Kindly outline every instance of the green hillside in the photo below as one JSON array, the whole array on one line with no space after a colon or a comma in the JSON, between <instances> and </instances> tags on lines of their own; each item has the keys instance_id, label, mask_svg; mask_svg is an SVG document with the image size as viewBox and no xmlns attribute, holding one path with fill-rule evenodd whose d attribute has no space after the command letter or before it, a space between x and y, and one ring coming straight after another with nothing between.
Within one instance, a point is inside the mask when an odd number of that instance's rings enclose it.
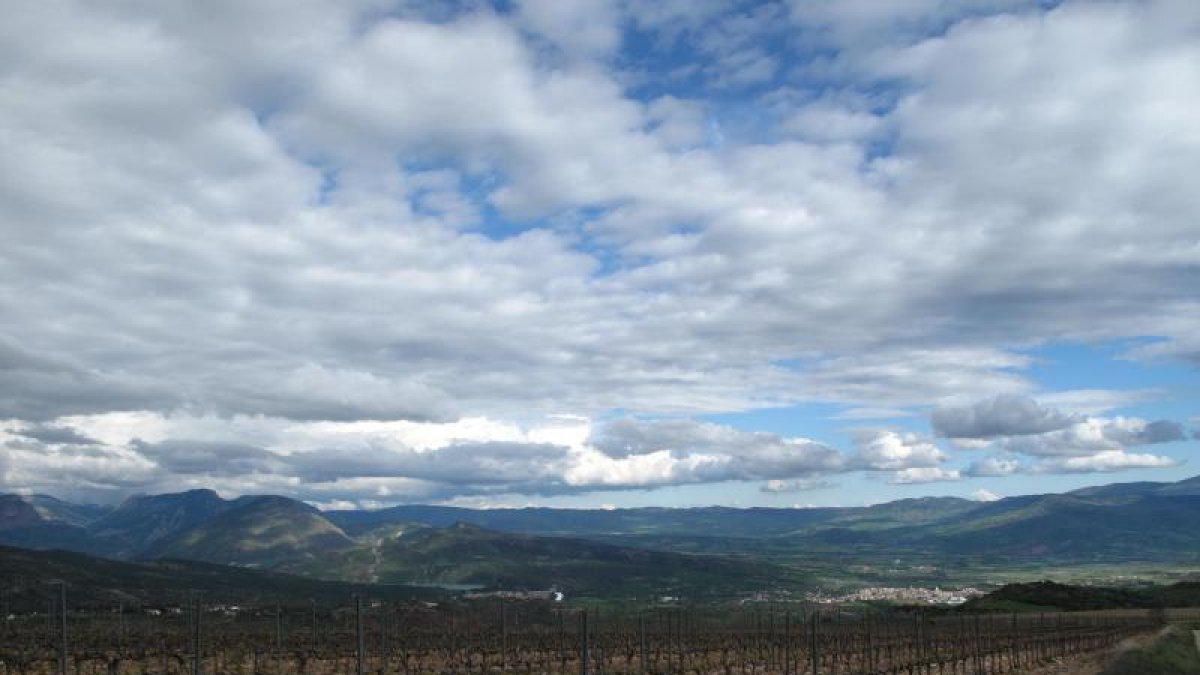
<instances>
[{"instance_id":1,"label":"green hillside","mask_svg":"<svg viewBox=\"0 0 1200 675\"><path fill-rule=\"evenodd\" d=\"M970 518L922 534L938 537L941 551L989 551L996 555L1023 557L1037 556L1076 560L1097 559L1140 559L1158 557L1194 559L1200 551L1200 530L1195 527L1200 511L1200 497L1154 495L1122 497L1081 498L1073 495L1050 495L1032 502L1005 509L1003 504L973 513Z\"/></svg>"},{"instance_id":2,"label":"green hillside","mask_svg":"<svg viewBox=\"0 0 1200 675\"><path fill-rule=\"evenodd\" d=\"M373 511L329 511L324 515L349 533L358 534L383 525L419 523L435 527L445 527L461 522L492 530L556 536L673 538L688 539L699 537L767 538L801 534L826 527L849 526L865 529L882 529L928 523L978 508L981 503L953 497L904 499L867 507L844 507L807 509L706 507L700 508L644 508L600 510L533 508L479 510L451 507L408 505Z\"/></svg>"},{"instance_id":3,"label":"green hillside","mask_svg":"<svg viewBox=\"0 0 1200 675\"><path fill-rule=\"evenodd\" d=\"M1129 587L1080 586L1041 581L1040 582L1008 584L984 596L973 599L963 606L963 611L971 612L1002 611L1075 611L1117 609L1144 609L1200 606L1200 582L1181 582L1168 585Z\"/></svg>"},{"instance_id":4,"label":"green hillside","mask_svg":"<svg viewBox=\"0 0 1200 675\"><path fill-rule=\"evenodd\" d=\"M44 611L50 580L66 581L71 606L77 608L109 608L118 603L158 605L184 601L192 592L200 592L207 602L254 603L307 603L309 599L332 603L345 603L354 593L369 594L373 597L398 599L437 596L433 590L382 585L370 586L315 580L297 576L192 561L164 560L142 563L123 562L63 551L35 551L0 546L0 591L12 611Z\"/></svg>"},{"instance_id":5,"label":"green hillside","mask_svg":"<svg viewBox=\"0 0 1200 675\"><path fill-rule=\"evenodd\" d=\"M673 553L617 546L582 539L534 536L490 531L463 523L446 528L413 527L378 530L356 549L288 568L303 573L348 579L403 583L471 585L492 589L521 590L559 589L571 595L642 596L652 595L721 596L771 588L798 587L804 580L802 574L781 566L737 558Z\"/></svg>"},{"instance_id":6,"label":"green hillside","mask_svg":"<svg viewBox=\"0 0 1200 675\"><path fill-rule=\"evenodd\" d=\"M228 564L251 565L270 567L286 562L294 563L350 548L355 544L344 532L324 518L318 510L297 501L280 497L261 496L239 499L229 509L197 525L165 538L150 550L153 555Z\"/></svg>"},{"instance_id":7,"label":"green hillside","mask_svg":"<svg viewBox=\"0 0 1200 675\"><path fill-rule=\"evenodd\" d=\"M1045 495L1011 498L981 505L917 524L885 523L866 527L867 521L841 520L774 541L773 555L785 555L803 552L865 556L915 555L933 559L959 558L1017 562L1034 561L1064 563L1122 562L1142 561L1193 562L1200 560L1200 531L1193 524L1200 521L1200 497L1156 494L1112 496Z\"/></svg>"}]
</instances>

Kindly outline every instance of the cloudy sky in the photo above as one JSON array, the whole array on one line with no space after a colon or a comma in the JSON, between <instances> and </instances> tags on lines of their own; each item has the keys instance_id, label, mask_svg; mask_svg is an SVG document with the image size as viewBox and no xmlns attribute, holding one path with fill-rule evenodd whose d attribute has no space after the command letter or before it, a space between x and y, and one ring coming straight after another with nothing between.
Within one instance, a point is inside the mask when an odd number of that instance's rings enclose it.
<instances>
[{"instance_id":1,"label":"cloudy sky","mask_svg":"<svg viewBox=\"0 0 1200 675\"><path fill-rule=\"evenodd\" d=\"M253 0L16 0L0 29L0 488L111 502L133 493L211 486L228 495L271 491L326 505L432 502L480 505L857 504L932 493L989 498L1124 480L1174 480L1200 473L1200 293L1200 4L1190 0L799 0L768 2L561 0Z\"/></svg>"}]
</instances>

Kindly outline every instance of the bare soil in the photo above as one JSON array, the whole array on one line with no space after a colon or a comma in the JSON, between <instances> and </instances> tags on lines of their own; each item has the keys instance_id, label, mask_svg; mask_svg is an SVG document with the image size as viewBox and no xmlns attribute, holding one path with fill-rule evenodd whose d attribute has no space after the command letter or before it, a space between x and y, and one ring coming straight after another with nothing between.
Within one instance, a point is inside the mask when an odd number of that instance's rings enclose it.
<instances>
[{"instance_id":1,"label":"bare soil","mask_svg":"<svg viewBox=\"0 0 1200 675\"><path fill-rule=\"evenodd\" d=\"M1109 663L1125 651L1145 647L1156 639L1160 633L1150 632L1128 638L1110 648L1065 659L1057 659L1052 663L1032 669L1014 671L1014 675L1018 674L1023 675L1099 675Z\"/></svg>"}]
</instances>

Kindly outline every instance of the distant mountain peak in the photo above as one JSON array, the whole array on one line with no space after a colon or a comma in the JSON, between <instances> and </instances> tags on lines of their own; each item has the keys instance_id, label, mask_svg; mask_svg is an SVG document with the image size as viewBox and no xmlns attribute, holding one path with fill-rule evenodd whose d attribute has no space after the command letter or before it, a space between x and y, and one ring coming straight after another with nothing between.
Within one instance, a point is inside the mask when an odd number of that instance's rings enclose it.
<instances>
[{"instance_id":1,"label":"distant mountain peak","mask_svg":"<svg viewBox=\"0 0 1200 675\"><path fill-rule=\"evenodd\" d=\"M155 555L223 563L252 564L273 564L297 558L346 549L353 545L353 541L337 526L326 519L317 509L297 500L275 495L255 495L240 498L229 503L230 507L212 517L164 538L154 549Z\"/></svg>"},{"instance_id":2,"label":"distant mountain peak","mask_svg":"<svg viewBox=\"0 0 1200 675\"><path fill-rule=\"evenodd\" d=\"M150 501L172 501L215 500L224 501L215 490L208 488L197 488L184 491L168 493L138 493L127 498L122 504L133 504Z\"/></svg>"}]
</instances>

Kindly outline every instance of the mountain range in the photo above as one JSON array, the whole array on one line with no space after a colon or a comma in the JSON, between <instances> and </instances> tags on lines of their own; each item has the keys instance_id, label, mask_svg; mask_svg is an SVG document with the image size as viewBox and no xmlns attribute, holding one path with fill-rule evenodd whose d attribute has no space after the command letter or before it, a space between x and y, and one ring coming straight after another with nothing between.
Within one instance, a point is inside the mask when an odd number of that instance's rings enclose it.
<instances>
[{"instance_id":1,"label":"mountain range","mask_svg":"<svg viewBox=\"0 0 1200 675\"><path fill-rule=\"evenodd\" d=\"M116 507L71 504L48 496L0 495L0 544L31 549L60 549L121 560L177 559L287 571L328 580L395 583L456 584L502 588L558 587L598 593L618 587L648 591L706 588L727 591L776 585L804 585L804 562L823 557L839 561L904 556L920 560L1038 561L1062 564L1141 561L1191 564L1200 559L1200 476L1175 483L1126 483L1087 488L1066 493L1012 497L986 503L956 498L907 499L866 507L791 509L761 508L648 508L593 510L538 508L484 510L411 504L378 510L320 510L290 498L266 495L224 499L211 489L132 497Z\"/></svg>"}]
</instances>

